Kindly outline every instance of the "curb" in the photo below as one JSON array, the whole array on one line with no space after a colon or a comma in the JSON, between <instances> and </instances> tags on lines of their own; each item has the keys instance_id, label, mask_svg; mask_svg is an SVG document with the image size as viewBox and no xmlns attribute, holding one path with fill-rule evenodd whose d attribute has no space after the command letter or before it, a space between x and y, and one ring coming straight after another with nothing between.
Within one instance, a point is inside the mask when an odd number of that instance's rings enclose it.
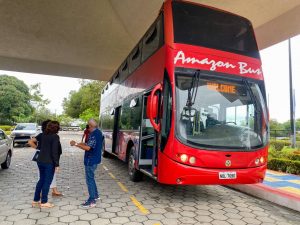
<instances>
[{"instance_id":1,"label":"curb","mask_svg":"<svg viewBox=\"0 0 300 225\"><path fill-rule=\"evenodd\" d=\"M259 184L255 184L235 185L227 185L225 186L248 194L277 204L291 209L300 212L300 196L299 196L276 189L260 183Z\"/></svg>"}]
</instances>

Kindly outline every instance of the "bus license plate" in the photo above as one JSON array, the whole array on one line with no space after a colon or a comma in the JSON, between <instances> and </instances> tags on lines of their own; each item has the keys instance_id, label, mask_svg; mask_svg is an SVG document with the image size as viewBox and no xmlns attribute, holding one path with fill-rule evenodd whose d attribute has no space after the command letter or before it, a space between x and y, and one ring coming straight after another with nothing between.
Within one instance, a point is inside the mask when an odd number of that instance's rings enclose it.
<instances>
[{"instance_id":1,"label":"bus license plate","mask_svg":"<svg viewBox=\"0 0 300 225\"><path fill-rule=\"evenodd\" d=\"M237 172L219 172L219 179L236 179L237 178L236 173Z\"/></svg>"}]
</instances>

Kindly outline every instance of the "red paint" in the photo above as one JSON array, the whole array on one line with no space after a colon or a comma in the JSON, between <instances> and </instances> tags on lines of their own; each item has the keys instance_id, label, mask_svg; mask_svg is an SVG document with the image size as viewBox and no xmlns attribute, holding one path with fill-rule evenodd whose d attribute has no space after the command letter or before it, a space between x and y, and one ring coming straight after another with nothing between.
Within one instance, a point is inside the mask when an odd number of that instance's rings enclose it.
<instances>
[{"instance_id":1,"label":"red paint","mask_svg":"<svg viewBox=\"0 0 300 225\"><path fill-rule=\"evenodd\" d=\"M233 74L254 79L263 80L263 76L260 61L256 59L231 53L224 52L219 50L215 50L201 47L184 45L185 44L176 44L173 53L175 66L189 68L194 68L203 70L214 71L224 73Z\"/></svg>"},{"instance_id":2,"label":"red paint","mask_svg":"<svg viewBox=\"0 0 300 225\"><path fill-rule=\"evenodd\" d=\"M265 175L266 169L266 164L259 167L252 168L232 169L216 169L209 168L195 167L178 163L171 159L163 153L159 152L158 175L158 182L168 184L191 185L197 185L201 184L205 185L218 184L226 185L227 184L237 184L235 183L244 184L257 183L262 182ZM236 171L237 175L237 179L223 180L219 179L219 171ZM178 179L180 179L180 183L176 183Z\"/></svg>"},{"instance_id":3,"label":"red paint","mask_svg":"<svg viewBox=\"0 0 300 225\"><path fill-rule=\"evenodd\" d=\"M300 199L299 195L293 194L294 193L289 193L285 191L283 191L279 189L273 188L264 184L260 183L261 184L255 184L254 187L258 188L265 192L274 193L272 194L277 195L281 196L280 195L284 197L291 198L289 199L300 201Z\"/></svg>"}]
</instances>

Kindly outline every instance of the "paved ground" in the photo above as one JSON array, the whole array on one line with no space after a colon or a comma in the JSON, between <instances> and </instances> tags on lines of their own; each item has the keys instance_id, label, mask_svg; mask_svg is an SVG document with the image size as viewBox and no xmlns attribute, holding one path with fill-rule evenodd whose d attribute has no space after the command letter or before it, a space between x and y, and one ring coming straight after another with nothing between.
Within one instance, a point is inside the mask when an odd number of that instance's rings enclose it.
<instances>
[{"instance_id":1,"label":"paved ground","mask_svg":"<svg viewBox=\"0 0 300 225\"><path fill-rule=\"evenodd\" d=\"M61 138L64 152L62 158L61 167L62 171L58 176L59 189L64 192L65 197L57 199L49 199L57 206L52 209L41 209L31 208L31 203L33 196L33 192L37 178L37 169L35 164L30 160L34 150L27 148L16 148L10 170L0 170L0 225L7 224L23 225L30 224L76 224L80 225L109 224L119 224L136 225L141 224L150 225L165 224L169 225L178 224L234 225L253 224L273 225L300 224L300 214L265 201L257 199L221 186L169 186L158 184L154 181L146 178L143 182L133 183L128 180L126 165L115 159L105 159L97 171L97 181L101 194L101 199L95 208L87 210L79 208L79 204L88 197L83 174L82 157L83 153L79 150L68 146L69 140L75 138L80 139L80 135L62 133Z\"/></svg>"}]
</instances>

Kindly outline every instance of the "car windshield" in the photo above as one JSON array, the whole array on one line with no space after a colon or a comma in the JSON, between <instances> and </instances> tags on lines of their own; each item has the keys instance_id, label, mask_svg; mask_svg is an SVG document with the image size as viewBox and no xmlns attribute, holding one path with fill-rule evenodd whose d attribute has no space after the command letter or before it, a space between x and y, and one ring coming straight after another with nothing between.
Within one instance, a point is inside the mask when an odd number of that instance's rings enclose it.
<instances>
[{"instance_id":1,"label":"car windshield","mask_svg":"<svg viewBox=\"0 0 300 225\"><path fill-rule=\"evenodd\" d=\"M244 80L236 81L202 74L198 70L192 74L185 74L178 72L176 74L177 122L176 128L177 130L177 137L183 142L189 145L198 146L205 148L224 149L228 148L235 149L253 149L265 146L268 138L267 132L266 109L260 88L257 83Z\"/></svg>"},{"instance_id":2,"label":"car windshield","mask_svg":"<svg viewBox=\"0 0 300 225\"><path fill-rule=\"evenodd\" d=\"M15 129L16 130L35 130L36 128L37 127L33 124L18 124Z\"/></svg>"}]
</instances>

